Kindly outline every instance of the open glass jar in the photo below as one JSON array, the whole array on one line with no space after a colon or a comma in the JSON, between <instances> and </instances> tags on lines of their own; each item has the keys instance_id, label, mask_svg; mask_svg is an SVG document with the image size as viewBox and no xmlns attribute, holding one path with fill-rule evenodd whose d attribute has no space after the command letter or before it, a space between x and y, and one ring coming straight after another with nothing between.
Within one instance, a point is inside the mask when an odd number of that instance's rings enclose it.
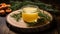
<instances>
[{"instance_id":1,"label":"open glass jar","mask_svg":"<svg viewBox=\"0 0 60 34\"><path fill-rule=\"evenodd\" d=\"M27 22L31 23L32 22L36 22L38 18L38 13L39 9L38 11L39 8L37 6L33 5L26 5L28 6L23 6L22 9L23 10L22 13L22 17L25 22Z\"/></svg>"}]
</instances>

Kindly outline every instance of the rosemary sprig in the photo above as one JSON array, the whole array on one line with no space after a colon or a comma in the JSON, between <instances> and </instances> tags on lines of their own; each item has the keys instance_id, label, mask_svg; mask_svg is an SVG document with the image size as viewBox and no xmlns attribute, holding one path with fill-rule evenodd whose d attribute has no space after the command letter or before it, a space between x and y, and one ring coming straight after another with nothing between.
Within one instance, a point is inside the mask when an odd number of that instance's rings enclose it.
<instances>
[{"instance_id":1,"label":"rosemary sprig","mask_svg":"<svg viewBox=\"0 0 60 34\"><path fill-rule=\"evenodd\" d=\"M39 12L38 15L43 18L40 18L44 20L43 21L47 20L50 21L50 16L49 15L44 13L45 12L41 13L43 12Z\"/></svg>"},{"instance_id":2,"label":"rosemary sprig","mask_svg":"<svg viewBox=\"0 0 60 34\"><path fill-rule=\"evenodd\" d=\"M21 12L20 13L11 15L12 19L13 18L18 22L22 16L20 15L22 15Z\"/></svg>"}]
</instances>

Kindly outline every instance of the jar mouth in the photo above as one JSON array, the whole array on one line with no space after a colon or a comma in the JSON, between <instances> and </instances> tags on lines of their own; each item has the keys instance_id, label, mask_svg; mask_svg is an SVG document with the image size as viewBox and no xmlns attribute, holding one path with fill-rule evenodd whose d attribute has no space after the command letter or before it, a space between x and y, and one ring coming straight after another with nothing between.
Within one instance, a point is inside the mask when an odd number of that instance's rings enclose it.
<instances>
[{"instance_id":1,"label":"jar mouth","mask_svg":"<svg viewBox=\"0 0 60 34\"><path fill-rule=\"evenodd\" d=\"M38 6L34 5L26 5L21 8L24 8L29 7L38 8Z\"/></svg>"},{"instance_id":2,"label":"jar mouth","mask_svg":"<svg viewBox=\"0 0 60 34\"><path fill-rule=\"evenodd\" d=\"M27 6L23 6L21 9L23 10L23 12L27 13L25 12L30 13L28 12L33 13L38 12L38 8L39 10L38 6L32 5L25 5Z\"/></svg>"}]
</instances>

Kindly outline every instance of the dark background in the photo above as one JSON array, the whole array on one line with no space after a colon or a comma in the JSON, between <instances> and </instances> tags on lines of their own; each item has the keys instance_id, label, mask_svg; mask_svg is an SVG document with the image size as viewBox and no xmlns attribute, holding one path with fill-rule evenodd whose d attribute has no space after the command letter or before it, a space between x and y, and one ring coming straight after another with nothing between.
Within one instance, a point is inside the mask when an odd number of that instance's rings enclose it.
<instances>
[{"instance_id":1,"label":"dark background","mask_svg":"<svg viewBox=\"0 0 60 34\"><path fill-rule=\"evenodd\" d=\"M29 1L36 2L41 1L48 4L53 4L51 5L57 6L58 9L60 9L59 5L60 7L60 0L18 0L19 1ZM1 0L0 3L5 2L5 3L9 3L11 0L5 0ZM12 0L13 1L18 1L16 0Z\"/></svg>"}]
</instances>

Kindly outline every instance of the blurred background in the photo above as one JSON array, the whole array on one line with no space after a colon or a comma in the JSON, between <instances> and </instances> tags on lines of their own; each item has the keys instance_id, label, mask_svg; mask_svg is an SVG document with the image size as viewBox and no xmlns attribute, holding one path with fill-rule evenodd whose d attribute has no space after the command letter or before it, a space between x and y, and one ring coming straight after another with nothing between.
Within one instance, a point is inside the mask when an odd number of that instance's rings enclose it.
<instances>
[{"instance_id":1,"label":"blurred background","mask_svg":"<svg viewBox=\"0 0 60 34\"><path fill-rule=\"evenodd\" d=\"M52 5L56 6L56 8L60 9L59 5L60 7L60 1L59 0L17 0L19 1L29 1L36 2L40 1L48 4L52 4ZM1 0L0 3L5 2L5 3L9 3L11 0L5 0ZM18 1L16 0L12 0L13 1Z\"/></svg>"}]
</instances>

